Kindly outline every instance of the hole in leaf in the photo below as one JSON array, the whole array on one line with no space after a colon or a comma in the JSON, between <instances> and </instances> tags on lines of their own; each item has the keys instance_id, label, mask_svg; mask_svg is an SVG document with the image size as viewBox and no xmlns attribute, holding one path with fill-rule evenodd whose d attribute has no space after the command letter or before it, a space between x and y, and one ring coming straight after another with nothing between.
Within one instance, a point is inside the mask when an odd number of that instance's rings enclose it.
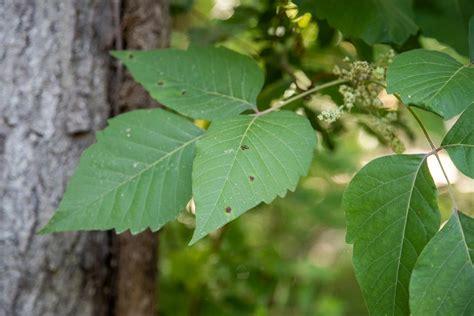
<instances>
[{"instance_id":1,"label":"hole in leaf","mask_svg":"<svg viewBox=\"0 0 474 316\"><path fill-rule=\"evenodd\" d=\"M232 208L230 207L226 207L225 210L226 213L230 213L232 210Z\"/></svg>"},{"instance_id":2,"label":"hole in leaf","mask_svg":"<svg viewBox=\"0 0 474 316\"><path fill-rule=\"evenodd\" d=\"M241 145L240 147L242 151L249 149L249 146L245 145Z\"/></svg>"}]
</instances>

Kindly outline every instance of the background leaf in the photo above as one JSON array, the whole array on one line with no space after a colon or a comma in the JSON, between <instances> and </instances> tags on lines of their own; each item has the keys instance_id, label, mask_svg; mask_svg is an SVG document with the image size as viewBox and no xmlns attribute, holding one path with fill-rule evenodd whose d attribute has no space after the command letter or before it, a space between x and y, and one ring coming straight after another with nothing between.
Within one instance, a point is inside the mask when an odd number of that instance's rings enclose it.
<instances>
[{"instance_id":1,"label":"background leaf","mask_svg":"<svg viewBox=\"0 0 474 316\"><path fill-rule=\"evenodd\" d=\"M469 65L463 65L448 55L440 52L421 49L417 49L403 53L395 58L394 62L389 66L387 75L388 93L399 93L402 100L405 104L412 104L440 115L446 119L448 119L460 113L474 102L474 68Z\"/></svg>"},{"instance_id":2,"label":"background leaf","mask_svg":"<svg viewBox=\"0 0 474 316\"><path fill-rule=\"evenodd\" d=\"M439 226L440 216L437 205L437 191L427 167L425 155L392 155L373 160L357 173L349 185L344 195L343 204L346 214L348 227L347 238L348 242L354 243L353 261L355 272L371 314L376 315L409 315L408 291L410 275L418 256L426 244L436 232Z\"/></svg>"},{"instance_id":3,"label":"background leaf","mask_svg":"<svg viewBox=\"0 0 474 316\"><path fill-rule=\"evenodd\" d=\"M466 175L474 179L474 102L463 113L442 141L442 145L447 151L456 167Z\"/></svg>"},{"instance_id":4,"label":"background leaf","mask_svg":"<svg viewBox=\"0 0 474 316\"><path fill-rule=\"evenodd\" d=\"M310 165L316 141L315 134L307 119L289 111L282 111L260 116L239 116L231 119L214 121L211 125L205 137L198 142L196 157L193 168L193 192L196 205L196 230L190 243L194 243L210 232L222 226L261 202L269 203L278 195L282 197L286 195L287 190L295 190L299 177L306 174Z\"/></svg>"},{"instance_id":5,"label":"background leaf","mask_svg":"<svg viewBox=\"0 0 474 316\"><path fill-rule=\"evenodd\" d=\"M303 9L308 9L321 19L327 19L330 25L338 29L348 36L362 39L369 44L392 42L397 44L401 44L407 40L410 35L416 34L418 28L413 19L412 0L361 0L357 1L349 0L335 0L331 1L323 0L302 0L294 2L302 6Z\"/></svg>"},{"instance_id":6,"label":"background leaf","mask_svg":"<svg viewBox=\"0 0 474 316\"><path fill-rule=\"evenodd\" d=\"M85 151L81 157L80 164L70 181L66 193L55 214L41 233L78 230L103 230L115 228L118 233L129 229L134 234L142 231L149 227L153 230L157 230L169 221L173 220L191 198L191 171L195 145L202 132L190 122L178 116L160 109L140 110L121 115L109 121L109 126L97 134L97 142Z\"/></svg>"},{"instance_id":7,"label":"background leaf","mask_svg":"<svg viewBox=\"0 0 474 316\"><path fill-rule=\"evenodd\" d=\"M474 315L474 220L458 211L458 215L452 215L448 223L435 236L425 248L421 254L413 272L410 285L410 305L413 315Z\"/></svg>"},{"instance_id":8,"label":"background leaf","mask_svg":"<svg viewBox=\"0 0 474 316\"><path fill-rule=\"evenodd\" d=\"M423 35L435 38L441 42L450 46L455 49L460 53L464 55L468 55L468 41L466 40L468 36L468 25L469 17L474 14L474 2L471 0L415 0L414 5L416 22L421 28Z\"/></svg>"},{"instance_id":9,"label":"background leaf","mask_svg":"<svg viewBox=\"0 0 474 316\"><path fill-rule=\"evenodd\" d=\"M230 117L241 113L246 110L256 109L256 98L263 85L263 72L251 58L224 48L191 48L185 51L176 49L164 49L152 51L121 51L113 52L112 55L124 63L137 81L149 92L152 97L168 107L190 117L209 120Z\"/></svg>"},{"instance_id":10,"label":"background leaf","mask_svg":"<svg viewBox=\"0 0 474 316\"><path fill-rule=\"evenodd\" d=\"M474 63L474 15L472 16L471 16L469 24L469 39L470 55L470 59L471 63Z\"/></svg>"}]
</instances>

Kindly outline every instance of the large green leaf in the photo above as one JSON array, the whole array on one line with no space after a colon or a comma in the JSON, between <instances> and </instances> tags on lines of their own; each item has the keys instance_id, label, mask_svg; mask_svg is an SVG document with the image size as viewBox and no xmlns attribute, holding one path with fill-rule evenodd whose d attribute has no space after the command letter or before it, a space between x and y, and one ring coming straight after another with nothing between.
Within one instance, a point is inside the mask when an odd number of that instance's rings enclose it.
<instances>
[{"instance_id":1,"label":"large green leaf","mask_svg":"<svg viewBox=\"0 0 474 316\"><path fill-rule=\"evenodd\" d=\"M396 57L394 61L389 67L387 76L388 90L389 93L399 93L402 100L405 104L412 104L440 115L446 119L448 119L460 113L474 102L474 67L471 65L463 65L448 55L440 52L421 49L406 52Z\"/></svg>"},{"instance_id":2,"label":"large green leaf","mask_svg":"<svg viewBox=\"0 0 474 316\"><path fill-rule=\"evenodd\" d=\"M353 261L355 272L370 311L371 315L409 315L408 289L411 272L421 251L438 229L440 220L437 204L437 191L426 164L426 155L393 155L379 158L372 161L359 171L349 185L343 197L343 206L346 212L348 228L347 241L354 243Z\"/></svg>"},{"instance_id":3,"label":"large green leaf","mask_svg":"<svg viewBox=\"0 0 474 316\"><path fill-rule=\"evenodd\" d=\"M81 157L79 166L70 180L67 190L57 211L41 233L78 230L103 230L115 228L118 233L129 229L134 234L149 228L156 230L177 216L178 212L182 210L191 197L191 172L195 149L195 143L203 132L190 122L174 114L158 109L153 110L140 110L121 115L109 121L109 126L101 132L97 132L97 142L85 151Z\"/></svg>"},{"instance_id":4,"label":"large green leaf","mask_svg":"<svg viewBox=\"0 0 474 316\"><path fill-rule=\"evenodd\" d=\"M411 35L416 34L418 28L414 21L414 17L411 0L334 0L330 1L326 0L302 0L294 2L300 5L303 9L310 10L321 19L327 19L330 25L338 29L348 36L362 39L369 44L385 42L392 42L398 44L402 44Z\"/></svg>"},{"instance_id":5,"label":"large green leaf","mask_svg":"<svg viewBox=\"0 0 474 316\"><path fill-rule=\"evenodd\" d=\"M168 107L190 117L209 120L234 116L250 109L256 109L256 98L263 85L263 73L256 63L248 57L224 48L191 48L185 51L176 49L165 49L153 51L123 51L113 52L112 55L124 63L137 81L149 92L152 97Z\"/></svg>"},{"instance_id":6,"label":"large green leaf","mask_svg":"<svg viewBox=\"0 0 474 316\"><path fill-rule=\"evenodd\" d=\"M435 38L441 42L450 46L455 49L460 53L464 55L468 55L468 41L466 40L468 36L468 25L469 17L474 14L474 1L470 0L415 0L415 21L420 26L423 35Z\"/></svg>"},{"instance_id":7,"label":"large green leaf","mask_svg":"<svg viewBox=\"0 0 474 316\"><path fill-rule=\"evenodd\" d=\"M442 146L446 149L457 168L469 177L474 178L474 103L472 103L459 118L442 141Z\"/></svg>"},{"instance_id":8,"label":"large green leaf","mask_svg":"<svg viewBox=\"0 0 474 316\"><path fill-rule=\"evenodd\" d=\"M443 316L474 315L474 219L461 213L453 214L444 227L439 231L422 252L412 274L410 285L410 307L414 316L435 315Z\"/></svg>"},{"instance_id":9,"label":"large green leaf","mask_svg":"<svg viewBox=\"0 0 474 316\"><path fill-rule=\"evenodd\" d=\"M191 243L194 243L210 232L222 226L261 202L269 203L278 195L282 197L286 194L287 190L295 190L299 177L306 174L311 162L316 141L315 134L307 119L289 111L281 111L259 116L239 116L230 119L214 121L205 136L197 143L197 152L193 167L193 192L196 205L196 229Z\"/></svg>"}]
</instances>

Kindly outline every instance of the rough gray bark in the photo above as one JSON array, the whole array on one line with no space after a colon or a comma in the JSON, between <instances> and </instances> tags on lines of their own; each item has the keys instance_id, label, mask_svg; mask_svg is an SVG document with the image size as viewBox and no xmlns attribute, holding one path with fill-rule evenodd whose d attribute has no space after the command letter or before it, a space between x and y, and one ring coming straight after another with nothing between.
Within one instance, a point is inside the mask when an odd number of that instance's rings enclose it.
<instances>
[{"instance_id":1,"label":"rough gray bark","mask_svg":"<svg viewBox=\"0 0 474 316\"><path fill-rule=\"evenodd\" d=\"M157 271L158 251L158 234L147 231L133 237L128 233L121 234L116 238L117 257L116 302L116 316L147 316L156 314L158 303L157 281L158 275ZM123 8L120 26L123 42L119 44L120 48L142 50L167 47L169 43L170 29L169 5L168 0L125 0L121 2ZM116 71L118 75L115 90L116 102L115 107L117 112L123 112L140 108L146 108L160 106L152 100L142 87L135 82L127 72L123 73L119 67Z\"/></svg>"},{"instance_id":2,"label":"rough gray bark","mask_svg":"<svg viewBox=\"0 0 474 316\"><path fill-rule=\"evenodd\" d=\"M0 0L0 263L0 315L102 315L107 313L107 289L105 285L108 269L106 262L109 255L107 235L103 233L76 233L41 236L35 234L52 214L64 191L66 182L73 170L83 149L93 141L93 131L103 126L110 109L107 100L109 59L107 51L113 38L111 7L109 1L93 0Z\"/></svg>"}]
</instances>

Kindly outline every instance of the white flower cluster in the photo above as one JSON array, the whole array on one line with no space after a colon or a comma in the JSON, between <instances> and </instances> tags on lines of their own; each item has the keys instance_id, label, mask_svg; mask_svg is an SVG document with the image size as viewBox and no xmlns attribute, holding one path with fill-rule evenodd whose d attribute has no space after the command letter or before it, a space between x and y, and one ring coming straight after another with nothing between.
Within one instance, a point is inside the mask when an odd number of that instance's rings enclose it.
<instances>
[{"instance_id":1,"label":"white flower cluster","mask_svg":"<svg viewBox=\"0 0 474 316\"><path fill-rule=\"evenodd\" d=\"M352 62L346 57L343 61L349 64L347 68L342 68L336 65L334 68L333 73L341 79L349 81L349 84L341 85L338 91L342 94L344 105L343 103L342 109L346 109L349 111L356 105L363 107L372 107L379 108L384 105L378 96L383 89L383 85L386 79L386 67L392 62L395 55L394 50L389 50L386 54L382 55L377 63L371 64L365 61L356 61Z\"/></svg>"},{"instance_id":2,"label":"white flower cluster","mask_svg":"<svg viewBox=\"0 0 474 316\"><path fill-rule=\"evenodd\" d=\"M332 123L334 122L341 117L343 113L343 109L342 106L338 108L333 110L324 110L318 115L318 119L327 123Z\"/></svg>"}]
</instances>

